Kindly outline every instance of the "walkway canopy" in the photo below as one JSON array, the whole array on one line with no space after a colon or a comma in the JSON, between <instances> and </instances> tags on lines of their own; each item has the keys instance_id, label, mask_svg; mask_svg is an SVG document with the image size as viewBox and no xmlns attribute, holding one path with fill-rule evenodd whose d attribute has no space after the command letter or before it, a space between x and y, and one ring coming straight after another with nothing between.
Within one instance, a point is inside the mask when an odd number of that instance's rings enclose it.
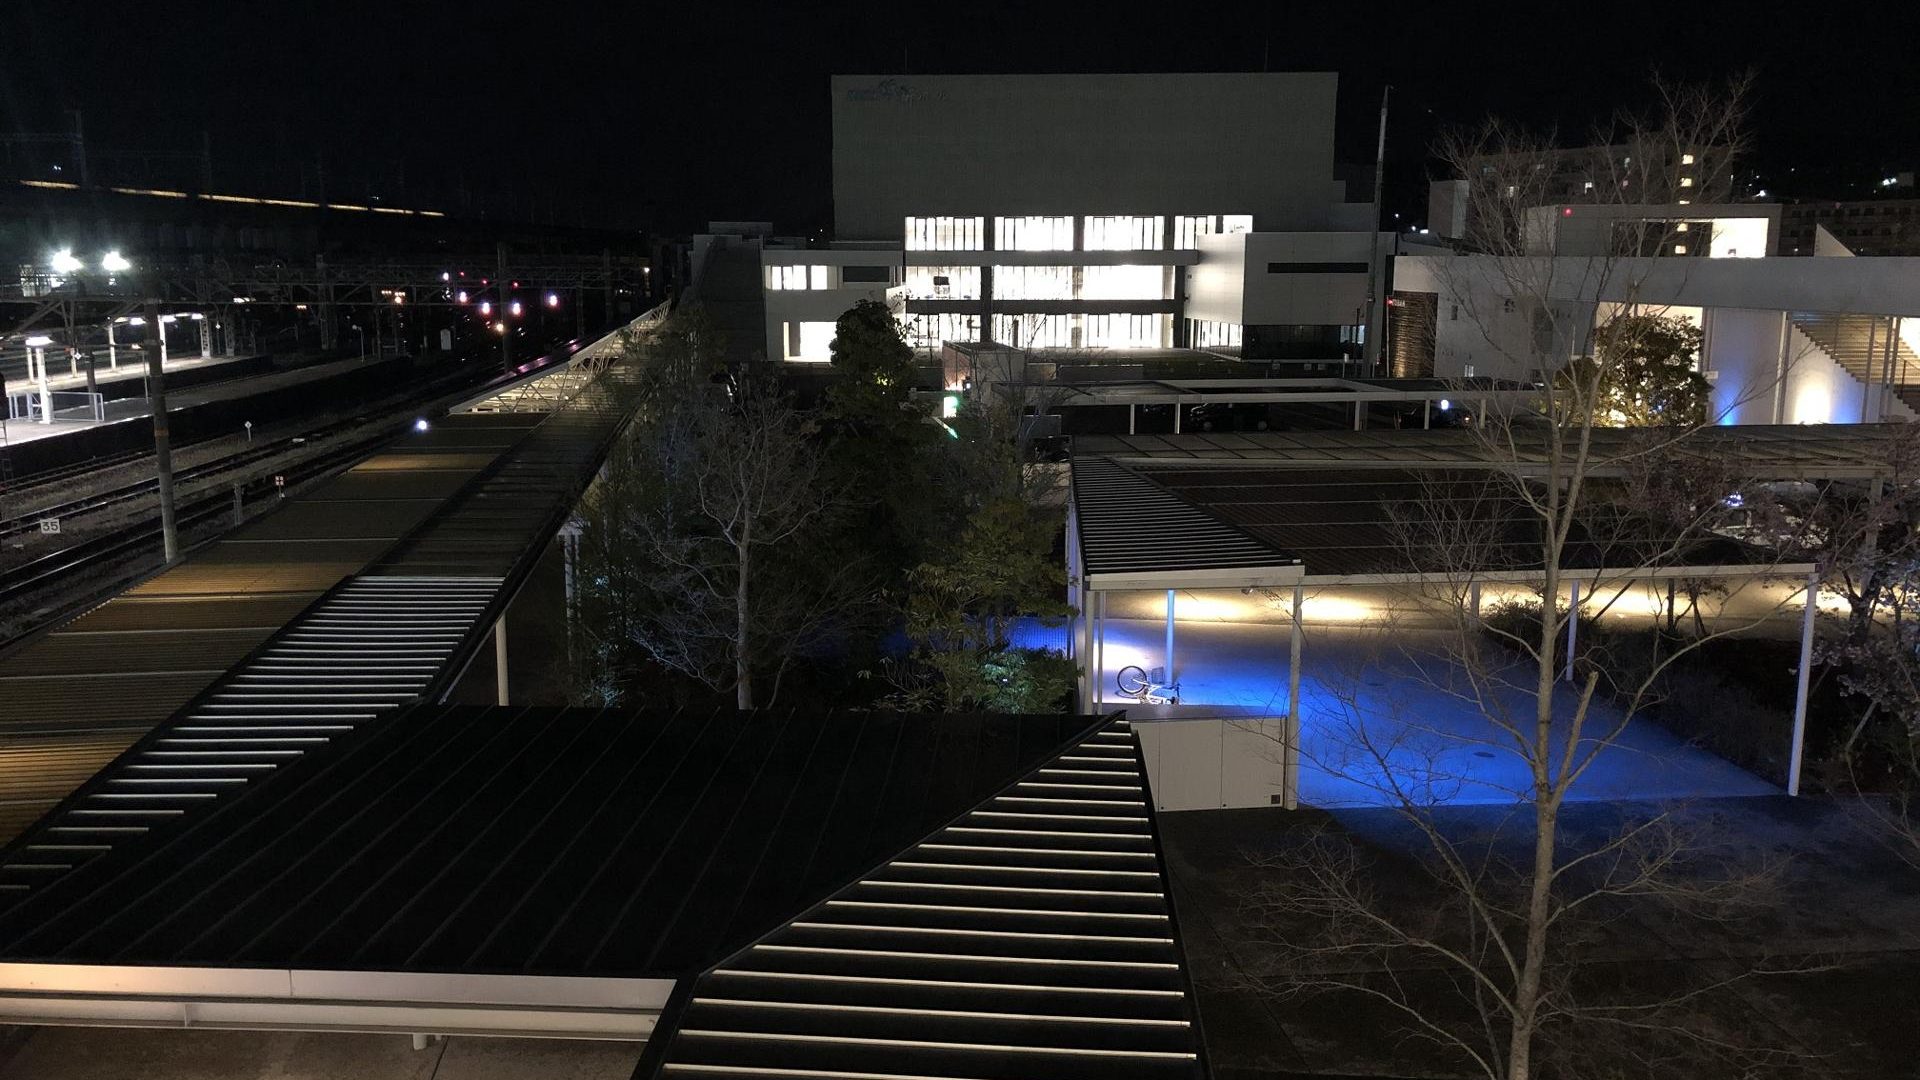
<instances>
[{"instance_id":1,"label":"walkway canopy","mask_svg":"<svg viewBox=\"0 0 1920 1080\"><path fill-rule=\"evenodd\" d=\"M213 806L177 809L145 831L0 909L0 1023L344 1030L650 1040L642 1072L762 1076L776 1064L821 1076L910 1075L992 1080L1016 1062L1021 1076L1200 1077L1200 1047L1137 742L1118 717L558 709L421 705L362 724Z\"/></svg>"}]
</instances>

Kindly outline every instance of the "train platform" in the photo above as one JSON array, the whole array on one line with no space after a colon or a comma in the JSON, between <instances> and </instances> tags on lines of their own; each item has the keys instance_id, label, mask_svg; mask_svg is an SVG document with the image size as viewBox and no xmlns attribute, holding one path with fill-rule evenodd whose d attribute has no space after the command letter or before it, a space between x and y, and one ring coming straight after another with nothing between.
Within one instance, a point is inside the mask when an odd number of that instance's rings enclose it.
<instances>
[{"instance_id":1,"label":"train platform","mask_svg":"<svg viewBox=\"0 0 1920 1080\"><path fill-rule=\"evenodd\" d=\"M287 499L286 505L189 554L184 560L100 606L0 656L0 843L10 839L154 726L174 713L343 579L366 568L540 424L542 414L465 414L448 418Z\"/></svg>"}]
</instances>

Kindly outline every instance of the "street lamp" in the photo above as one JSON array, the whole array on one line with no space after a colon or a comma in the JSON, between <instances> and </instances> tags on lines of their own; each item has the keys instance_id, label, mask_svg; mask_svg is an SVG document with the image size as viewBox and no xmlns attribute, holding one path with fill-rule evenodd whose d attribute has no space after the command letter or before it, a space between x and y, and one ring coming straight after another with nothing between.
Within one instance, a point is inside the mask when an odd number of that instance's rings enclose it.
<instances>
[{"instance_id":1,"label":"street lamp","mask_svg":"<svg viewBox=\"0 0 1920 1080\"><path fill-rule=\"evenodd\" d=\"M131 263L117 251L109 251L101 258L101 269L107 273L123 272L131 269Z\"/></svg>"},{"instance_id":2,"label":"street lamp","mask_svg":"<svg viewBox=\"0 0 1920 1080\"><path fill-rule=\"evenodd\" d=\"M83 263L73 255L70 249L60 249L52 254L49 259L49 264L52 270L57 274L65 275L74 273L82 269Z\"/></svg>"}]
</instances>

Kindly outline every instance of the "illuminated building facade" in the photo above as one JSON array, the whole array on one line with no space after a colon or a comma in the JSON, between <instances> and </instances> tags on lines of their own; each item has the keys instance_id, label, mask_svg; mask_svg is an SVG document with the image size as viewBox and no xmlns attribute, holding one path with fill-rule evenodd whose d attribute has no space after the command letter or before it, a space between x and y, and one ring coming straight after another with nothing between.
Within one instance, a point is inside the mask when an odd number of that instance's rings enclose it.
<instances>
[{"instance_id":1,"label":"illuminated building facade","mask_svg":"<svg viewBox=\"0 0 1920 1080\"><path fill-rule=\"evenodd\" d=\"M946 341L989 341L1021 348L1073 350L1293 348L1325 358L1354 342L1365 311L1370 204L1348 204L1332 163L1336 75L1282 74L939 76L843 76L832 79L833 169L837 241L832 247L762 249L769 359L825 361L834 319L857 299L886 296L895 301L910 341L931 350Z\"/></svg>"}]
</instances>

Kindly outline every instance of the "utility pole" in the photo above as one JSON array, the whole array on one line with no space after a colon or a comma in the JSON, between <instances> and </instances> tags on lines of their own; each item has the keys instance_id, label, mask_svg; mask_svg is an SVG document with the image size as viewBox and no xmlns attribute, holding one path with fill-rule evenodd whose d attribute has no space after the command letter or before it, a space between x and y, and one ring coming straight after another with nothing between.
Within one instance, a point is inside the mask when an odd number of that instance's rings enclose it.
<instances>
[{"instance_id":1,"label":"utility pole","mask_svg":"<svg viewBox=\"0 0 1920 1080\"><path fill-rule=\"evenodd\" d=\"M1367 235L1369 271L1365 313L1366 335L1364 351L1365 365L1369 375L1377 375L1380 356L1380 328L1385 319L1380 313L1385 307L1380 303L1381 265L1378 236L1383 207L1384 156L1391 85L1383 87L1379 119L1371 221Z\"/></svg>"},{"instance_id":2,"label":"utility pole","mask_svg":"<svg viewBox=\"0 0 1920 1080\"><path fill-rule=\"evenodd\" d=\"M152 419L165 560L170 565L180 556L175 511L169 423L166 401L160 336L163 332L158 300L149 300L146 305L146 348L148 401Z\"/></svg>"}]
</instances>

